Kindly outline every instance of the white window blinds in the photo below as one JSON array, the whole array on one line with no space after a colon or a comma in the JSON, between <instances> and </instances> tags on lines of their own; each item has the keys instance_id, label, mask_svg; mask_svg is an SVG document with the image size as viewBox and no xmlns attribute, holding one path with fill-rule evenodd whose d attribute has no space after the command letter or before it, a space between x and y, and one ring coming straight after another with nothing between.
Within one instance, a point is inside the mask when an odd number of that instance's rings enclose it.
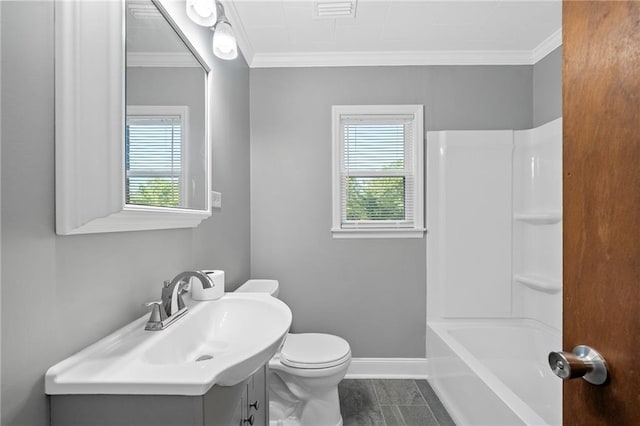
<instances>
[{"instance_id":1,"label":"white window blinds","mask_svg":"<svg viewBox=\"0 0 640 426\"><path fill-rule=\"evenodd\" d=\"M418 143L422 143L422 136L418 140L417 133L422 134L422 129L417 129L417 113L405 114L397 113L397 109L407 109L407 106L378 106L379 113L371 113L366 111L375 107L368 106L359 114L353 111L359 107L334 107L334 230L401 230L422 228L422 196L417 192L422 190L422 182L417 186L418 174L422 175L422 150Z\"/></svg>"},{"instance_id":2,"label":"white window blinds","mask_svg":"<svg viewBox=\"0 0 640 426\"><path fill-rule=\"evenodd\" d=\"M126 203L130 204L156 206L180 206L183 170L182 163L183 127L182 117L178 115L160 115L156 116L148 115L140 116L130 114L127 118L125 155L126 171Z\"/></svg>"}]
</instances>

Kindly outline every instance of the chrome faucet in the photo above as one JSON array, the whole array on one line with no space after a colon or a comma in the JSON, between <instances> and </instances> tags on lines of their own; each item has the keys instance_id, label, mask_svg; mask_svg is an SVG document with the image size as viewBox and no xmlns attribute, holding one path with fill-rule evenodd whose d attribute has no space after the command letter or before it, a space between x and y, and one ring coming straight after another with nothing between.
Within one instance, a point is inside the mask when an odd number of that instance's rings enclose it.
<instances>
[{"instance_id":1,"label":"chrome faucet","mask_svg":"<svg viewBox=\"0 0 640 426\"><path fill-rule=\"evenodd\" d=\"M203 288L210 288L214 286L212 279L205 273L200 271L185 271L180 273L170 281L165 281L162 290L161 301L148 302L145 306L152 307L152 312L144 330L155 331L163 330L185 314L187 310L182 297L185 292L191 277L197 278L201 281Z\"/></svg>"}]
</instances>

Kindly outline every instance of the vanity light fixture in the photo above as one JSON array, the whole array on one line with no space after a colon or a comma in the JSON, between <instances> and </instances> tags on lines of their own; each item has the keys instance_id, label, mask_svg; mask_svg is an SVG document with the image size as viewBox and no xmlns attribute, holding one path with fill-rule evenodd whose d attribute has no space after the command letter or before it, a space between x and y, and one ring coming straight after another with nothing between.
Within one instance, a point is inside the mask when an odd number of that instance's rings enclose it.
<instances>
[{"instance_id":1,"label":"vanity light fixture","mask_svg":"<svg viewBox=\"0 0 640 426\"><path fill-rule=\"evenodd\" d=\"M223 5L218 1L216 0L218 18L215 26L211 28L214 32L213 39L213 53L219 58L226 60L230 60L235 59L238 55L237 44L231 25L226 17Z\"/></svg>"},{"instance_id":2,"label":"vanity light fixture","mask_svg":"<svg viewBox=\"0 0 640 426\"><path fill-rule=\"evenodd\" d=\"M195 23L199 25L208 27L214 32L212 44L213 44L213 52L219 59L230 60L235 59L238 55L237 43L230 23L226 17L223 5L217 0L186 0L186 8L187 16Z\"/></svg>"},{"instance_id":3,"label":"vanity light fixture","mask_svg":"<svg viewBox=\"0 0 640 426\"><path fill-rule=\"evenodd\" d=\"M217 5L215 0L186 0L186 12L188 17L195 23L202 26L209 27L214 26L217 21Z\"/></svg>"}]
</instances>

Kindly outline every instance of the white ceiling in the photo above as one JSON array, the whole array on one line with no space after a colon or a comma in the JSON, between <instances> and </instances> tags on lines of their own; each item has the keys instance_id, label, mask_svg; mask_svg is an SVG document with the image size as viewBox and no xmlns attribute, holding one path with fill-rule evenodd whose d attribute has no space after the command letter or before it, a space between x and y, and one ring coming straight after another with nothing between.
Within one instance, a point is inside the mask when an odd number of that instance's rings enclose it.
<instances>
[{"instance_id":1,"label":"white ceiling","mask_svg":"<svg viewBox=\"0 0 640 426\"><path fill-rule=\"evenodd\" d=\"M477 64L533 64L561 44L561 0L474 0L470 1L448 0L357 0L355 18L314 18L314 0L223 0L228 17L232 24L241 49L250 67L385 65Z\"/></svg>"}]
</instances>

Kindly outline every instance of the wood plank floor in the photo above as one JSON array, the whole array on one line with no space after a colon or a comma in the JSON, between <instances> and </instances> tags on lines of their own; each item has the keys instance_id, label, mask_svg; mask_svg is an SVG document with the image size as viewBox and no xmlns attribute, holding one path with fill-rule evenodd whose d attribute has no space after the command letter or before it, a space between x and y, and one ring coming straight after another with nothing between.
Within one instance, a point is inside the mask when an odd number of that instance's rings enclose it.
<instances>
[{"instance_id":1,"label":"wood plank floor","mask_svg":"<svg viewBox=\"0 0 640 426\"><path fill-rule=\"evenodd\" d=\"M339 384L340 407L345 426L451 426L455 424L438 398L426 380L398 379L364 379L360 380L346 379Z\"/></svg>"}]
</instances>

